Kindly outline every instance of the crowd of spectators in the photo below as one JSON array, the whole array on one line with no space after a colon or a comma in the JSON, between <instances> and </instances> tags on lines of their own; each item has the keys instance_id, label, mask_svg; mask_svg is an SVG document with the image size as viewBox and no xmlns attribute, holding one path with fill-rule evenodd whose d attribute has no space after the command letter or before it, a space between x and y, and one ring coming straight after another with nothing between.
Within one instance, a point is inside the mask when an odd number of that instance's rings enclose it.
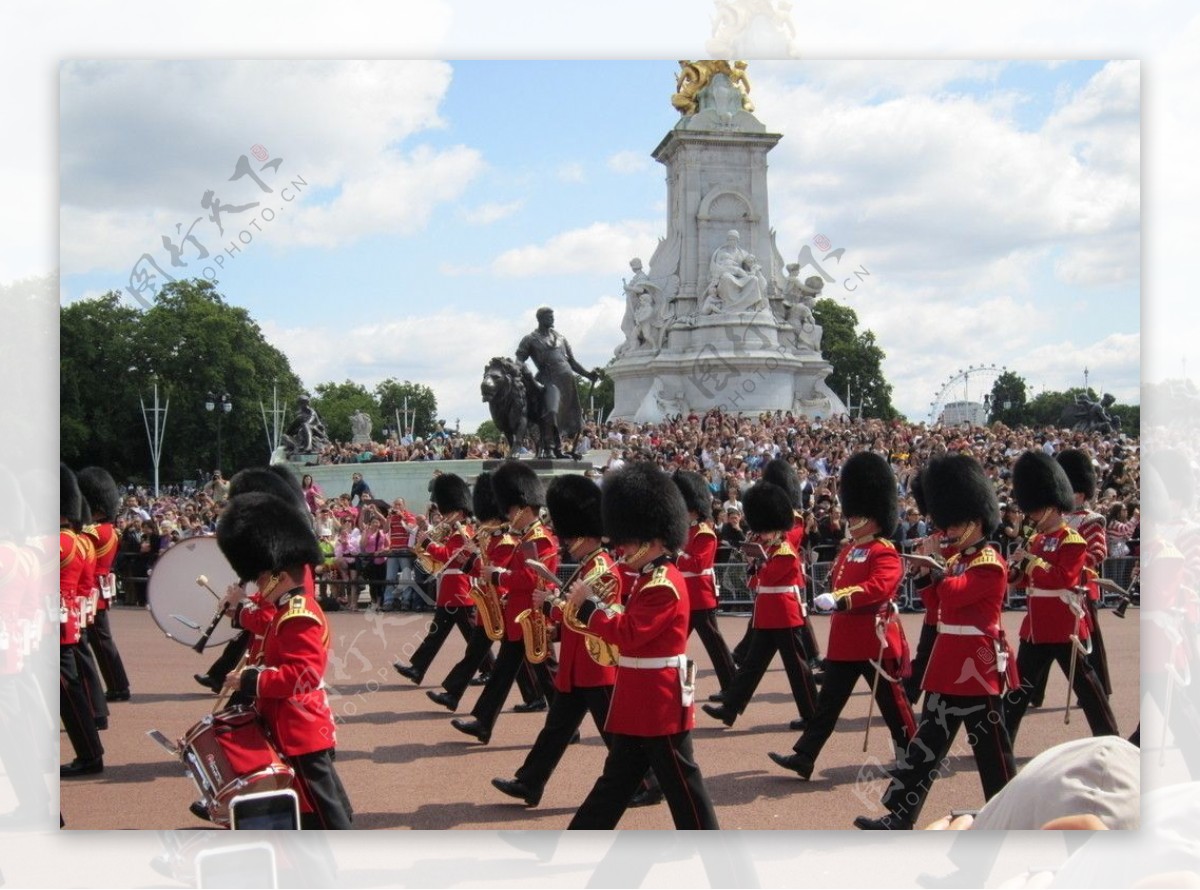
<instances>
[{"instance_id":1,"label":"crowd of spectators","mask_svg":"<svg viewBox=\"0 0 1200 890\"><path fill-rule=\"evenodd\" d=\"M650 460L668 472L683 468L704 474L712 494L722 560L736 560L745 534L741 501L768 461L780 456L795 465L799 479L810 561L830 561L846 534L846 524L837 496L837 476L845 459L859 449L870 449L885 457L895 470L901 518L893 536L901 546L923 537L930 530L909 491L913 477L930 457L961 450L976 456L995 485L1002 508L1002 522L995 539L1010 549L1029 532L1011 496L1011 467L1020 453L1033 448L1052 454L1067 448L1083 448L1092 455L1100 488L1092 508L1107 516L1111 556L1136 556L1140 530L1138 441L1133 437L1042 428L977 427L960 429L928 428L924 424L843 417L814 421L782 413L735 417L715 410L654 423L611 422L585 425L580 445L581 467L602 486L605 472L631 461ZM401 510L406 529L418 522L402 500L389 503L373 498L361 472L354 472L350 491L325 493L306 473L301 485L326 555L326 578L354 583L383 579L388 553L402 547L400 526L391 516ZM132 602L145 603L145 579L157 556L181 539L212 532L229 484L217 473L203 485L152 498L142 489L131 490L120 519L122 568L132 581ZM501 446L441 429L426 441L389 439L381 444L336 447L336 457L358 454L389 455L382 459L467 459L505 456ZM439 519L429 505L419 505L427 522Z\"/></svg>"}]
</instances>

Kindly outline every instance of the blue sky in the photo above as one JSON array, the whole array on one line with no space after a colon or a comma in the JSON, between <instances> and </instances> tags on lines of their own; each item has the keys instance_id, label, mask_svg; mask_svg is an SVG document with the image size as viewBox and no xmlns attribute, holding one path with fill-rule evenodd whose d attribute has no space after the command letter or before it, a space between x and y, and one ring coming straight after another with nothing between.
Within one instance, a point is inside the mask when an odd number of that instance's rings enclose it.
<instances>
[{"instance_id":1,"label":"blue sky","mask_svg":"<svg viewBox=\"0 0 1200 890\"><path fill-rule=\"evenodd\" d=\"M582 362L602 366L620 342L621 280L633 255L647 259L666 230L664 170L649 155L678 118L669 103L678 63L666 62L65 62L61 69L61 299L69 301L124 287L137 257L148 250L171 273L211 270L229 301L247 307L309 387L328 380L414 379L433 386L443 413L472 425L486 417L477 382L488 356L511 353L538 305L551 304ZM853 307L884 348L896 406L922 420L941 384L967 363L1005 365L1024 375L1034 389L1081 385L1083 372L1124 401L1136 401L1139 375L1140 67L1137 62L751 62L756 116L784 138L769 157L770 218L786 260L821 234L844 250L843 267L871 272L853 291L833 286L826 292ZM199 201L209 188L226 204L261 203L241 214L225 213L226 236L205 218L192 231L214 257L243 230L253 238L219 268L194 258L186 270L172 270L160 237L206 213ZM258 144L283 162L263 180L294 183L291 202L259 191L247 177L229 183L236 159ZM266 207L276 214L252 233L238 225Z\"/></svg>"}]
</instances>

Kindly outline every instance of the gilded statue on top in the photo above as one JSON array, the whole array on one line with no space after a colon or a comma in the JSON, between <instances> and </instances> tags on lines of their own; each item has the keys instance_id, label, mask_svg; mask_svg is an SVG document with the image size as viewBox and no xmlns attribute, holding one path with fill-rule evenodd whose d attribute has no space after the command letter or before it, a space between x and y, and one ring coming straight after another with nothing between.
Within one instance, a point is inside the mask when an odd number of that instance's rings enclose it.
<instances>
[{"instance_id":1,"label":"gilded statue on top","mask_svg":"<svg viewBox=\"0 0 1200 890\"><path fill-rule=\"evenodd\" d=\"M709 85L715 76L723 74L738 92L742 109L748 112L753 112L754 106L749 96L750 82L746 71L747 61L707 60L679 60L680 70L677 75L677 91L671 96L671 104L683 115L695 115L700 109L700 95Z\"/></svg>"}]
</instances>

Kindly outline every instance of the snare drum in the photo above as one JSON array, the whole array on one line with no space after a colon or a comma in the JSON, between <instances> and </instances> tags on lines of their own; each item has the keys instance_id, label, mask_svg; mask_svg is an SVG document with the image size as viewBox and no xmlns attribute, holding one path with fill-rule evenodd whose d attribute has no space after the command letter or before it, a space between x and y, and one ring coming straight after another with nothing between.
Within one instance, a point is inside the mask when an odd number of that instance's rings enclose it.
<instances>
[{"instance_id":1,"label":"snare drum","mask_svg":"<svg viewBox=\"0 0 1200 890\"><path fill-rule=\"evenodd\" d=\"M280 790L293 786L294 771L285 763L265 732L258 716L252 709L233 707L218 713L207 715L190 729L179 744L180 756L195 782L212 821L224 825L229 825L229 805L234 797L241 794Z\"/></svg>"}]
</instances>

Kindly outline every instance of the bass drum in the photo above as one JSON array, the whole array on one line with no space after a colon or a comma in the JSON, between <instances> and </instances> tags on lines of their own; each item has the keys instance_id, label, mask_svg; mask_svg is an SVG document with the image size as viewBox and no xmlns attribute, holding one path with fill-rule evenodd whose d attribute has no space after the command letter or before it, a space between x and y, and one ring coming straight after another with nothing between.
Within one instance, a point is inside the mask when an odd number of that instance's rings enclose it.
<instances>
[{"instance_id":1,"label":"bass drum","mask_svg":"<svg viewBox=\"0 0 1200 890\"><path fill-rule=\"evenodd\" d=\"M209 587L223 598L226 587L239 581L236 574L220 550L215 537L198 537L181 540L164 553L153 567L147 590L148 607L155 622L168 638L193 648L215 616L219 601L196 581L198 577L205 576ZM222 620L207 641L206 648L225 645L241 632L227 621Z\"/></svg>"}]
</instances>

